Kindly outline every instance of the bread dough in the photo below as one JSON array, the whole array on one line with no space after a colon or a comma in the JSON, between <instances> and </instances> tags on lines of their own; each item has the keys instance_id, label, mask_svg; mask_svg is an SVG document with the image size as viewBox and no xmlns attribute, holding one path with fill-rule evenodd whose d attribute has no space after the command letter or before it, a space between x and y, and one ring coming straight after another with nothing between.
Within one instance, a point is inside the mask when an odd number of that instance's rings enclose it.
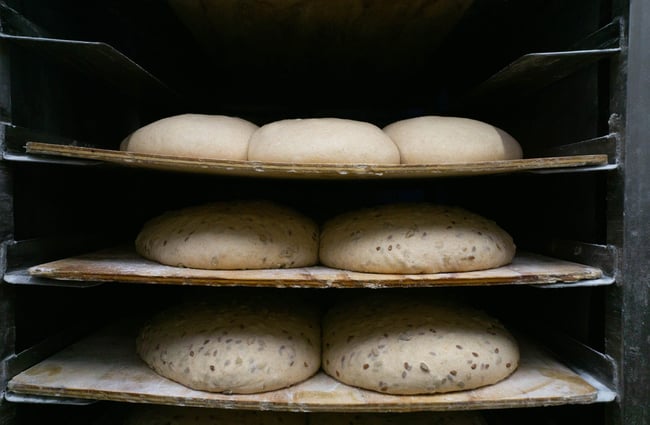
<instances>
[{"instance_id":1,"label":"bread dough","mask_svg":"<svg viewBox=\"0 0 650 425\"><path fill-rule=\"evenodd\" d=\"M310 415L309 425L332 425L336 424L355 425L487 425L481 414L477 412L467 412L455 411L453 412L427 412L405 413L315 413Z\"/></svg>"},{"instance_id":2,"label":"bread dough","mask_svg":"<svg viewBox=\"0 0 650 425\"><path fill-rule=\"evenodd\" d=\"M323 227L320 239L320 262L330 267L364 272L385 273L428 273L472 271L498 267L510 263L514 256L516 248L510 235L492 221L457 207L448 207L424 203L387 205L345 213L327 221Z\"/></svg>"},{"instance_id":3,"label":"bread dough","mask_svg":"<svg viewBox=\"0 0 650 425\"><path fill-rule=\"evenodd\" d=\"M275 390L298 383L310 377L318 371L320 366L320 326L318 314L306 306L270 300L230 300L185 304L163 312L150 320L141 330L136 342L137 352L147 365L160 375L193 389L214 392L247 394Z\"/></svg>"},{"instance_id":4,"label":"bread dough","mask_svg":"<svg viewBox=\"0 0 650 425\"><path fill-rule=\"evenodd\" d=\"M148 405L132 408L126 420L124 425L307 425L306 415L302 413L292 413L267 411L220 409L171 406Z\"/></svg>"},{"instance_id":5,"label":"bread dough","mask_svg":"<svg viewBox=\"0 0 650 425\"><path fill-rule=\"evenodd\" d=\"M290 208L263 201L232 201L196 206L166 213L146 222L135 241L136 252L147 258L166 265L202 269L255 269L300 267L313 265L317 262L318 242L318 227L314 221Z\"/></svg>"},{"instance_id":6,"label":"bread dough","mask_svg":"<svg viewBox=\"0 0 650 425\"><path fill-rule=\"evenodd\" d=\"M262 126L252 135L249 146L248 160L256 161L303 164L308 163L358 164L400 164L399 152L394 142L379 128L369 123L351 120L334 118L313 118L305 119L281 120Z\"/></svg>"},{"instance_id":7,"label":"bread dough","mask_svg":"<svg viewBox=\"0 0 650 425\"><path fill-rule=\"evenodd\" d=\"M334 378L350 385L389 394L430 394L472 389L495 383L507 377L517 368L519 360L518 345L510 333L496 320L477 310L428 298L409 296L400 297L393 295L366 298L352 302L344 302L330 310L323 321L323 370Z\"/></svg>"},{"instance_id":8,"label":"bread dough","mask_svg":"<svg viewBox=\"0 0 650 425\"><path fill-rule=\"evenodd\" d=\"M240 118L218 115L184 114L162 119L149 124L135 131L124 140L120 146L120 150L141 153L165 155L197 159L201 158L223 160L246 160L249 140L253 132L258 128L255 124Z\"/></svg>"},{"instance_id":9,"label":"bread dough","mask_svg":"<svg viewBox=\"0 0 650 425\"><path fill-rule=\"evenodd\" d=\"M520 159L523 155L521 147L513 137L504 131L487 123L467 118L435 116L423 116L394 122L384 128L385 133L390 136L399 149L402 164L441 164Z\"/></svg>"}]
</instances>

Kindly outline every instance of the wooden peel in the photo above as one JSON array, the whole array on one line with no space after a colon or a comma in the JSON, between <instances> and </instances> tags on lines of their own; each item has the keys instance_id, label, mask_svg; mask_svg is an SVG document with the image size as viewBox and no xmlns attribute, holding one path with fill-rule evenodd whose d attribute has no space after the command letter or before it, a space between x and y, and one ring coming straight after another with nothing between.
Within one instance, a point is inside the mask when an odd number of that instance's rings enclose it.
<instances>
[{"instance_id":1,"label":"wooden peel","mask_svg":"<svg viewBox=\"0 0 650 425\"><path fill-rule=\"evenodd\" d=\"M607 165L607 155L588 155L519 159L456 164L384 165L355 164L351 165L333 164L298 164L224 160L194 159L170 156L83 147L32 142L27 142L26 151L31 154L42 154L73 158L95 160L123 166L158 170L234 176L303 179L339 179L418 178L487 175L529 171Z\"/></svg>"},{"instance_id":2,"label":"wooden peel","mask_svg":"<svg viewBox=\"0 0 650 425\"><path fill-rule=\"evenodd\" d=\"M354 272L319 266L289 269L233 270L203 270L166 266L140 257L132 247L117 247L46 263L30 268L29 273L34 276L65 280L186 285L325 288L362 288L418 287L476 285L531 284L547 284L561 282L572 282L603 277L601 270L593 267L523 252L518 253L511 264L494 269L470 272L423 274L382 274Z\"/></svg>"}]
</instances>

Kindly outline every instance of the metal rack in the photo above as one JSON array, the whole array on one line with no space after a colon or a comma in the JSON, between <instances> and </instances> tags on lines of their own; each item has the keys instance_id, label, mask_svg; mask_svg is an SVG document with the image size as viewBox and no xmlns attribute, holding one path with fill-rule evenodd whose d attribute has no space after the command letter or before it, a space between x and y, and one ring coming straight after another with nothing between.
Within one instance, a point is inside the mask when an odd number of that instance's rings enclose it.
<instances>
[{"instance_id":1,"label":"metal rack","mask_svg":"<svg viewBox=\"0 0 650 425\"><path fill-rule=\"evenodd\" d=\"M581 300L588 310L595 335L585 331L588 343L564 335L564 328L543 339L557 322L530 331L581 378L596 387L596 397L585 405L565 404L606 425L650 423L648 400L650 343L648 339L650 318L647 303L650 227L650 192L647 188L650 153L649 134L650 88L646 78L650 65L650 24L650 6L643 2L614 1L598 3L604 15L617 17L604 22L600 30L567 49L531 50L508 59L499 69L453 101L454 109L502 119L539 93L561 91L557 87L583 77L586 70L598 75L594 91L598 110L599 129L562 135L562 139L534 145L529 152L543 156L608 155L605 163L575 168L544 169L478 181L485 186L507 182L510 189L517 182L542 184L547 177L592 194L599 211L594 212L605 224L602 235L586 235L578 229L562 241L540 230L539 239L527 234L542 254L600 268L605 276L576 283L559 283L518 289L513 293L525 302L535 298ZM27 142L36 141L65 146L107 147L109 137L85 138L58 132L58 117L51 118L37 112L35 123L13 122L12 104L22 100L12 97L11 81L3 77L0 86L0 141L3 159L0 163L0 267L4 281L0 286L0 343L0 390L4 391L12 378L80 338L78 332L51 336L40 342L20 343L23 322L16 320L17 301L36 296L41 288L54 285L67 286L71 283L30 275L28 269L35 265L105 247L113 235L85 235L66 235L29 234L23 239L24 225L13 223L16 206L25 211L30 204L20 186L35 168L45 176L50 169L61 175L56 178L99 179L114 172L118 186L135 175L154 181L161 171L123 169L92 160L29 153L24 149ZM140 101L149 103L154 110L183 109L176 101L197 95L162 82L143 66L106 42L71 41L45 34L3 3L0 8L0 69L11 78L11 55L37 55L67 73L95 80L89 84L110 88L133 102L116 120L125 129L143 120ZM0 424L14 425L21 407L52 403L70 405L89 404L89 399L37 395L8 391L0 403ZM297 102L284 110L258 105L250 109L256 117L295 110ZM558 310L568 329L578 313ZM92 291L109 286L87 281L78 292ZM523 194L526 203L518 212L531 212L535 206L531 195ZM13 26L32 30L20 34L4 32L7 21ZM555 422L562 421L566 411L545 410ZM539 206L559 213L563 207L548 201ZM230 176L205 176L227 187ZM78 216L85 202L71 204L70 215ZM566 214L578 217L590 216L589 211L566 210ZM393 114L393 110L376 114L380 121ZM552 117L555 111L542 111L539 118ZM466 180L448 182L463 189ZM447 183L425 178L438 188ZM47 98L36 112L50 107ZM252 184L236 179L236 187ZM593 104L573 108L597 109ZM578 104L568 93L564 100ZM205 108L205 97L195 104ZM407 179L403 184L423 185ZM276 184L289 184L282 178ZM121 199L115 194L109 202ZM101 208L94 204L91 213ZM575 9L589 4L583 1Z\"/></svg>"}]
</instances>

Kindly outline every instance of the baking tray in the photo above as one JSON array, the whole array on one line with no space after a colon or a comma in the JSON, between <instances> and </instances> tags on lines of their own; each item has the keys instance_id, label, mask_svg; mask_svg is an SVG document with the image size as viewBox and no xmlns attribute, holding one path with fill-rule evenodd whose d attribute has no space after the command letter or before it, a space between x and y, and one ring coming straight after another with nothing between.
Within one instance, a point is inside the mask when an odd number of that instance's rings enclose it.
<instances>
[{"instance_id":1,"label":"baking tray","mask_svg":"<svg viewBox=\"0 0 650 425\"><path fill-rule=\"evenodd\" d=\"M521 362L517 370L508 378L496 384L473 390L433 395L399 396L387 395L342 384L321 372L304 382L285 389L250 395L229 395L192 390L156 374L136 355L134 342L136 331L132 325L122 323L109 326L17 375L8 382L8 391L13 394L175 405L226 408L289 411L320 411L347 412L448 410L508 408L592 403L597 401L598 390L579 375L562 364L531 342L520 337Z\"/></svg>"},{"instance_id":2,"label":"baking tray","mask_svg":"<svg viewBox=\"0 0 650 425\"><path fill-rule=\"evenodd\" d=\"M287 269L237 270L204 270L166 266L146 259L137 254L132 246L121 246L54 261L29 268L29 272L32 276L78 282L83 286L89 281L212 286L292 287L311 288L363 288L421 287L466 285L543 284L578 282L585 280L600 279L603 275L600 269L593 267L525 252L518 252L511 264L501 267L482 271L427 274L383 274L355 272L319 266Z\"/></svg>"},{"instance_id":3,"label":"baking tray","mask_svg":"<svg viewBox=\"0 0 650 425\"><path fill-rule=\"evenodd\" d=\"M30 154L41 154L72 158L95 160L125 166L160 170L234 176L277 178L320 179L398 178L418 178L484 175L510 173L547 169L567 169L583 167L605 166L609 163L607 155L584 155L507 160L452 164L384 165L355 164L351 165L335 164L299 164L228 160L196 159L76 146L43 143L31 141L26 144L26 151Z\"/></svg>"}]
</instances>

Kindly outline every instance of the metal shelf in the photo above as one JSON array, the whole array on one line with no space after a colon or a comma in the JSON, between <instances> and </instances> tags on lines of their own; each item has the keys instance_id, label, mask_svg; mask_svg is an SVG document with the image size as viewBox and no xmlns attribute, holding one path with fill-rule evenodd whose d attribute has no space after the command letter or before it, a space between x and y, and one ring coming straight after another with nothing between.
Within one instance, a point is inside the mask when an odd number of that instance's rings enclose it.
<instances>
[{"instance_id":1,"label":"metal shelf","mask_svg":"<svg viewBox=\"0 0 650 425\"><path fill-rule=\"evenodd\" d=\"M613 57L621 53L621 31L622 25L619 20L615 20L565 51L536 52L523 55L518 58L495 73L464 96L458 104L458 109L470 108L487 104L491 105L522 97L552 84L568 76L589 65L601 60Z\"/></svg>"},{"instance_id":2,"label":"metal shelf","mask_svg":"<svg viewBox=\"0 0 650 425\"><path fill-rule=\"evenodd\" d=\"M259 394L230 395L192 390L156 374L141 361L133 349L132 343L136 330L133 325L126 321L108 327L99 331L14 377L9 383L8 388L12 395L35 395L47 401L49 397L84 398L99 400L137 402L153 402L161 404L285 411L335 411L348 412L397 411L435 411L455 409L474 409L524 407L593 403L611 401L616 395L608 386L590 375L583 376L573 371L527 338L519 338L522 356L518 369L508 378L498 383L473 390L431 395L397 396L377 393L342 384L321 372L306 381L285 389Z\"/></svg>"},{"instance_id":3,"label":"metal shelf","mask_svg":"<svg viewBox=\"0 0 650 425\"><path fill-rule=\"evenodd\" d=\"M12 35L0 33L0 40L4 41L19 49L44 57L89 76L100 79L120 92L130 97L134 97L140 101L153 102L170 102L179 100L179 96L161 81L134 61L106 43L41 37L35 37Z\"/></svg>"},{"instance_id":4,"label":"metal shelf","mask_svg":"<svg viewBox=\"0 0 650 425\"><path fill-rule=\"evenodd\" d=\"M4 123L6 124L0 124L0 146L2 146L2 159L7 161L32 163L55 164L73 165L78 166L91 166L95 167L101 165L99 162L88 159L60 157L48 155L31 154L26 152L25 147L30 140L47 140L50 144L72 146L81 146L83 144L76 140L62 137L27 128Z\"/></svg>"}]
</instances>

